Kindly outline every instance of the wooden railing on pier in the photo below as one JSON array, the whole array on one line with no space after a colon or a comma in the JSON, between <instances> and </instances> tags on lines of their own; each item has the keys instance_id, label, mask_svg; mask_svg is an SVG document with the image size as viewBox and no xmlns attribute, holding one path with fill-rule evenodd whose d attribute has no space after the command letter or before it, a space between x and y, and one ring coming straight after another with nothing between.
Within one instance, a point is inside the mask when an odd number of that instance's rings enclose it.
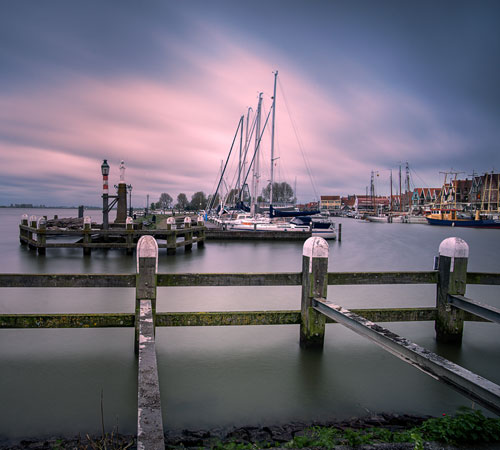
<instances>
[{"instance_id":1,"label":"wooden railing on pier","mask_svg":"<svg viewBox=\"0 0 500 450\"><path fill-rule=\"evenodd\" d=\"M328 243L320 237L309 238L304 245L302 272L260 273L190 273L162 274L157 272L158 244L152 236L142 236L137 246L138 269L136 274L0 274L0 287L102 288L107 287L136 288L136 313L56 314L0 314L0 328L49 328L136 327L136 350L139 355L139 373L151 386L151 380L157 379L154 343L154 329L158 326L282 325L287 324L300 325L300 345L305 348L324 346L325 323L337 322L372 340L383 348L438 379L500 415L500 386L493 383L416 345L372 322L435 321L436 339L441 341L461 343L464 321L481 321L498 322L500 310L464 297L466 284L500 285L500 274L488 273L467 273L468 245L458 238L449 238L440 245L439 270L418 272L328 272ZM264 311L182 312L156 312L156 289L176 286L302 286L301 310ZM362 285L367 284L432 284L437 286L436 307L356 309L350 311L327 301L327 286L332 285ZM139 382L138 436L142 439L154 438L150 448L162 448L162 439L158 430L144 429L149 423L161 428L161 410L157 385L153 394ZM157 408L144 408L144 395L155 395ZM147 326L142 321L151 322L153 326Z\"/></svg>"}]
</instances>

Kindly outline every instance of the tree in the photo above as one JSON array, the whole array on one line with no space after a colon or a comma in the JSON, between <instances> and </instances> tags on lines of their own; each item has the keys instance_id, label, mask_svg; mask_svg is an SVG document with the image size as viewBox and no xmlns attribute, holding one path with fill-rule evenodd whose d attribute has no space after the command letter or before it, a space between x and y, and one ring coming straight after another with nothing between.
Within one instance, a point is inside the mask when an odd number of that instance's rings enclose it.
<instances>
[{"instance_id":1,"label":"tree","mask_svg":"<svg viewBox=\"0 0 500 450\"><path fill-rule=\"evenodd\" d=\"M186 209L189 204L189 202L185 193L179 193L177 197L177 204L176 206L179 211L184 210Z\"/></svg>"},{"instance_id":2,"label":"tree","mask_svg":"<svg viewBox=\"0 0 500 450\"><path fill-rule=\"evenodd\" d=\"M273 196L272 203L287 203L292 202L294 198L294 194L293 190L289 184L285 182L280 183L274 182L273 185ZM271 184L269 183L262 191L262 195L266 201L269 201Z\"/></svg>"},{"instance_id":3,"label":"tree","mask_svg":"<svg viewBox=\"0 0 500 450\"><path fill-rule=\"evenodd\" d=\"M162 193L160 196L158 204L160 205L158 207L163 209L167 209L171 207L173 200L171 196L167 193Z\"/></svg>"},{"instance_id":4,"label":"tree","mask_svg":"<svg viewBox=\"0 0 500 450\"><path fill-rule=\"evenodd\" d=\"M192 196L190 204L192 210L199 210L206 209L207 203L207 199L205 193L201 191L195 192Z\"/></svg>"},{"instance_id":5,"label":"tree","mask_svg":"<svg viewBox=\"0 0 500 450\"><path fill-rule=\"evenodd\" d=\"M231 189L227 196L226 200L226 204L232 205L236 203L238 200L239 194L239 190L235 188L234 188L232 189Z\"/></svg>"},{"instance_id":6,"label":"tree","mask_svg":"<svg viewBox=\"0 0 500 450\"><path fill-rule=\"evenodd\" d=\"M213 208L211 209L216 209L217 207L220 203L220 197L218 193L215 198L212 205L212 200L213 196L214 195L210 194L207 199L207 206Z\"/></svg>"}]
</instances>

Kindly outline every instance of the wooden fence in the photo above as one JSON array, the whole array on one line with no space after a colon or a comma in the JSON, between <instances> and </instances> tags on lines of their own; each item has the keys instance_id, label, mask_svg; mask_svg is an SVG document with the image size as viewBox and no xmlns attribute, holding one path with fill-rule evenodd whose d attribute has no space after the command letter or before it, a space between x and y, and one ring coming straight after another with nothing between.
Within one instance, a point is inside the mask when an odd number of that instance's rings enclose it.
<instances>
[{"instance_id":1,"label":"wooden fence","mask_svg":"<svg viewBox=\"0 0 500 450\"><path fill-rule=\"evenodd\" d=\"M464 321L500 322L500 310L464 297L466 284L500 285L500 274L467 272L468 245L459 238L448 238L440 244L437 270L420 272L328 272L328 244L323 238L311 237L304 244L301 272L262 273L157 274L158 245L153 236L142 236L137 245L137 274L0 274L0 287L71 287L82 288L127 287L136 289L136 313L61 314L0 314L0 328L33 328L136 327L135 348L139 358L138 426L138 442L146 448L163 448L163 431L154 340L154 327L165 326L276 325L291 324L300 325L300 345L305 348L324 346L325 323L338 322L368 338L406 362L429 374L500 415L500 386L493 383L395 334L374 322L423 321L435 321L436 340L460 344L462 339ZM301 311L156 312L157 288L173 286L301 286ZM362 285L367 284L432 284L437 286L436 307L358 309L350 311L327 301L327 285Z\"/></svg>"}]
</instances>

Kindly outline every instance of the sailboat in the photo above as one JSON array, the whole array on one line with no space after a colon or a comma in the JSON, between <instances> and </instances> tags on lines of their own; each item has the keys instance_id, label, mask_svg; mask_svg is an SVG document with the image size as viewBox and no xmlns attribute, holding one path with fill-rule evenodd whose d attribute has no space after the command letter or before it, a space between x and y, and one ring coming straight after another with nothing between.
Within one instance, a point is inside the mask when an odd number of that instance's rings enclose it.
<instances>
[{"instance_id":1,"label":"sailboat","mask_svg":"<svg viewBox=\"0 0 500 450\"><path fill-rule=\"evenodd\" d=\"M274 71L274 88L272 105L261 130L262 92L259 96L259 100L255 117L250 133L248 135L248 116L247 120L247 135L243 149L243 132L244 116L241 116L225 166L221 169L221 176L214 198L219 190L234 144L240 132L240 162L238 166L238 195L236 205L240 212L240 217L236 217L234 221L227 222L232 229L245 230L243 229L259 230L298 231L307 228L313 231L319 227L317 220L308 220L307 225L286 223L282 222L278 224L268 223L274 218L310 217L320 213L319 209L303 211L281 209L273 206L274 172L274 165L275 161L274 152L276 97L278 71ZM261 140L272 112L271 127L271 167L269 215L267 221L258 216L256 202L260 177L259 170L259 155ZM252 202L250 211L242 200L243 190L239 186L247 186L246 182L251 170L253 171L252 195L251 196ZM249 166L245 167L246 156L255 130L255 148ZM327 227L322 223L322 233L330 233L330 238L335 238L335 232L333 224ZM241 214L241 211L252 214Z\"/></svg>"}]
</instances>

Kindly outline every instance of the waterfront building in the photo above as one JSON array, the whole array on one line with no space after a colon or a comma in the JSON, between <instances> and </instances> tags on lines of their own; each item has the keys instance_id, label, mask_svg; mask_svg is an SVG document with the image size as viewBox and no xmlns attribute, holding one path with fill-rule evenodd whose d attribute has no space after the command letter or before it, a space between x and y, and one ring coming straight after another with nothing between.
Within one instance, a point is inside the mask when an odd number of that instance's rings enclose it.
<instances>
[{"instance_id":1,"label":"waterfront building","mask_svg":"<svg viewBox=\"0 0 500 450\"><path fill-rule=\"evenodd\" d=\"M322 195L320 198L320 208L321 212L332 212L339 211L341 208L341 199L340 195Z\"/></svg>"}]
</instances>

